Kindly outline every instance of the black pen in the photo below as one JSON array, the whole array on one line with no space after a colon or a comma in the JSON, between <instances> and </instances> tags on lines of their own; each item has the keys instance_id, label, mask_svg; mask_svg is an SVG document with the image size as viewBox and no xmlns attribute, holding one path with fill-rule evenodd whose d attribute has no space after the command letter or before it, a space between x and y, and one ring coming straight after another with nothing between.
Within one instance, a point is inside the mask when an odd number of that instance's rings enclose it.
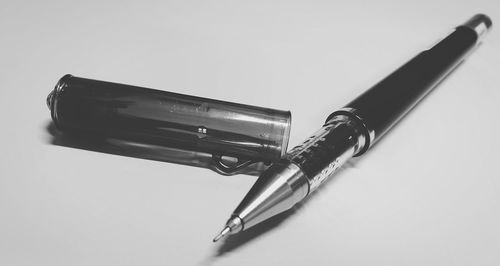
<instances>
[{"instance_id":1,"label":"black pen","mask_svg":"<svg viewBox=\"0 0 500 266\"><path fill-rule=\"evenodd\" d=\"M428 93L476 47L492 26L492 21L485 15L479 13L463 24L455 28L453 32L431 48L420 53L401 67L340 110L333 113L328 117L323 127L305 141L288 152L282 160L274 164L263 173L233 213L222 231L214 238L214 242L225 236L243 231L275 215L291 208L297 203L303 200L316 189L345 162L353 157L362 155L388 131Z\"/></svg>"}]
</instances>

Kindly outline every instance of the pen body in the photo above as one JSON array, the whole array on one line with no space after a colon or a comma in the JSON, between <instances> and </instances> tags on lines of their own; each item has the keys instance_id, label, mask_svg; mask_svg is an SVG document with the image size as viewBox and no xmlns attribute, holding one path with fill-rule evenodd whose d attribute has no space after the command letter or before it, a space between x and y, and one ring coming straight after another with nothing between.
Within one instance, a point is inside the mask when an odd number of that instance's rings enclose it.
<instances>
[{"instance_id":1,"label":"pen body","mask_svg":"<svg viewBox=\"0 0 500 266\"><path fill-rule=\"evenodd\" d=\"M366 129L369 143L357 156L361 154L377 141L407 113L451 71L464 59L467 54L475 45L478 39L477 33L471 28L464 26L459 26L450 34L431 48L422 52L381 81L349 103L341 110L333 113L326 121L339 114L348 114L362 121Z\"/></svg>"},{"instance_id":2,"label":"pen body","mask_svg":"<svg viewBox=\"0 0 500 266\"><path fill-rule=\"evenodd\" d=\"M274 164L263 173L233 213L223 230L214 240L215 241L228 234L234 234L253 226L279 213L289 209L309 195L350 158L362 154L378 140L444 78L464 58L491 26L491 21L484 15L476 15L434 46L418 55L340 110L331 114L324 125L313 135L287 153L284 159Z\"/></svg>"},{"instance_id":3,"label":"pen body","mask_svg":"<svg viewBox=\"0 0 500 266\"><path fill-rule=\"evenodd\" d=\"M301 144L295 147L287 154L286 158L299 167L307 178L312 192L330 175L352 156L359 155L363 153L389 130L464 59L469 51L475 47L479 36L474 29L464 26L459 26L449 35L428 50L423 51L378 83L349 103L342 109L333 113L328 117L327 122L321 129ZM363 144L358 140L364 135Z\"/></svg>"}]
</instances>

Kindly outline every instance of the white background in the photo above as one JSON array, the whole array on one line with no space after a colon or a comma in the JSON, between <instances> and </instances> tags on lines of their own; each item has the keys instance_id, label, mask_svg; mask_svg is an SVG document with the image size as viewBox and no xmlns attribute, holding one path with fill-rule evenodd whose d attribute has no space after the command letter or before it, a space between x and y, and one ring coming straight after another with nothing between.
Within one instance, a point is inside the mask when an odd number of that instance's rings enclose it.
<instances>
[{"instance_id":1,"label":"white background","mask_svg":"<svg viewBox=\"0 0 500 266\"><path fill-rule=\"evenodd\" d=\"M475 13L483 12L491 16L493 23L500 22L499 1L435 1L198 1L75 1L3 1L0 5L0 142L0 265L500 265L500 175L499 166L500 64L500 32L495 27L483 44L443 83L366 155L353 161L297 210L224 244L210 242L257 177L244 175L225 177L205 169L107 154L52 145L47 128L51 119L45 103L46 96L63 74L70 73L74 75L292 111L293 117L290 146L296 145L320 126L328 114L343 105Z\"/></svg>"}]
</instances>

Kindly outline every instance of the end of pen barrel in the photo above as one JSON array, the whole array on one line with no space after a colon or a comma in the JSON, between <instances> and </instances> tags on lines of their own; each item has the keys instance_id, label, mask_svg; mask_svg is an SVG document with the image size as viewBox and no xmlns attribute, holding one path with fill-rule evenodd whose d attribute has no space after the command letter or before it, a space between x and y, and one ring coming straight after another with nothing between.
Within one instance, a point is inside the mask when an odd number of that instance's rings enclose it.
<instances>
[{"instance_id":1,"label":"end of pen barrel","mask_svg":"<svg viewBox=\"0 0 500 266\"><path fill-rule=\"evenodd\" d=\"M58 95L67 85L68 80L73 77L72 75L68 74L67 74L60 78L59 80L55 86L55 87L49 94L46 99L46 103L48 108L52 111L52 107L53 109L55 99Z\"/></svg>"},{"instance_id":2,"label":"end of pen barrel","mask_svg":"<svg viewBox=\"0 0 500 266\"><path fill-rule=\"evenodd\" d=\"M462 25L462 26L467 27L475 31L478 36L478 42L479 42L484 38L491 28L492 26L492 20L487 15L483 14L476 14Z\"/></svg>"},{"instance_id":3,"label":"end of pen barrel","mask_svg":"<svg viewBox=\"0 0 500 266\"><path fill-rule=\"evenodd\" d=\"M48 110L52 110L53 101L55 92L55 90L54 90L50 92L46 99L46 103L48 108L50 109Z\"/></svg>"}]
</instances>

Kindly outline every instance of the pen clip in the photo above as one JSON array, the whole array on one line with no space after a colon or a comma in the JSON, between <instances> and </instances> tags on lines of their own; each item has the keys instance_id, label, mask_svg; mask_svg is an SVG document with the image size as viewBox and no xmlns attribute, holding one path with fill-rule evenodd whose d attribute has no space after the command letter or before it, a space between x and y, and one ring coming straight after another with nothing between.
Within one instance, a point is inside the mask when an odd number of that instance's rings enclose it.
<instances>
[{"instance_id":1,"label":"pen clip","mask_svg":"<svg viewBox=\"0 0 500 266\"><path fill-rule=\"evenodd\" d=\"M233 175L238 174L243 172L244 168L254 163L256 163L256 161L248 159L249 160L244 160L236 157L237 161L233 163L229 162L223 160L222 155L214 154L212 154L211 169L216 172L223 175Z\"/></svg>"}]
</instances>

